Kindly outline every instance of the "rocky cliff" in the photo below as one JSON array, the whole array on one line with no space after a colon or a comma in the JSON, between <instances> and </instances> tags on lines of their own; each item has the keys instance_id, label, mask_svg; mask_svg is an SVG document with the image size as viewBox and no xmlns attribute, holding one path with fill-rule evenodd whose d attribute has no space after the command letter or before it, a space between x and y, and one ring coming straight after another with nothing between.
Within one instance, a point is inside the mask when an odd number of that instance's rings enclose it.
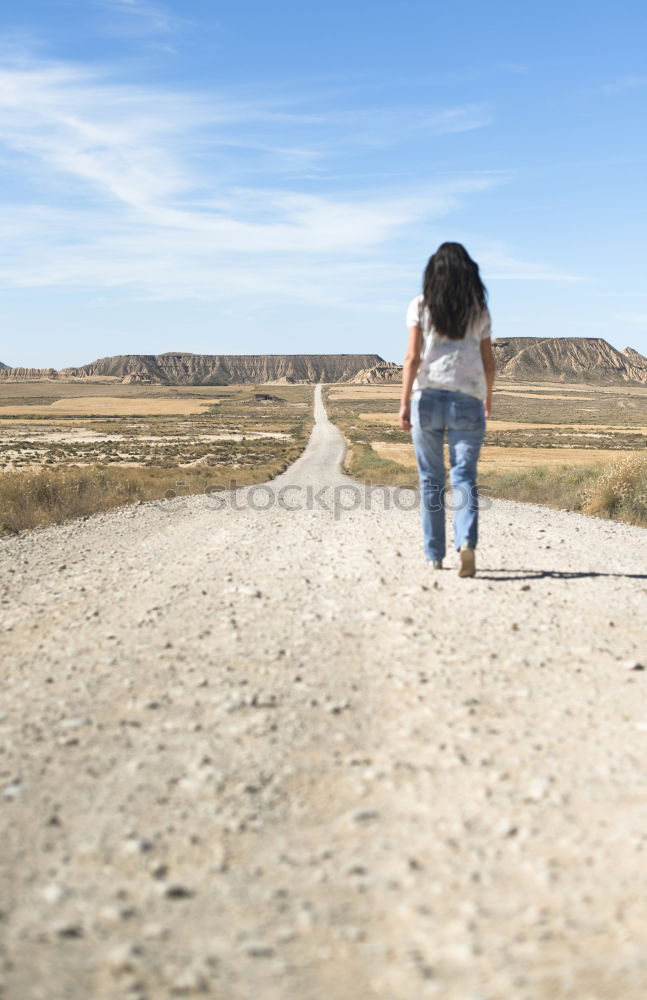
<instances>
[{"instance_id":1,"label":"rocky cliff","mask_svg":"<svg viewBox=\"0 0 647 1000\"><path fill-rule=\"evenodd\" d=\"M267 355L204 355L185 353L167 353L160 355L133 355L104 358L81 367L64 369L60 374L70 377L116 376L133 381L148 381L158 383L212 385L225 385L239 383L289 382L306 383L348 381L359 371L383 362L377 354Z\"/></svg>"},{"instance_id":2,"label":"rocky cliff","mask_svg":"<svg viewBox=\"0 0 647 1000\"><path fill-rule=\"evenodd\" d=\"M647 383L647 359L632 347L619 351L602 339L590 338L543 338L519 337L506 339L493 339L492 343L497 369L497 377L524 381L533 380L541 381L586 382L605 384L628 381ZM402 378L402 367L389 362L380 363L357 373L350 381L357 384L381 384L399 382Z\"/></svg>"},{"instance_id":3,"label":"rocky cliff","mask_svg":"<svg viewBox=\"0 0 647 1000\"><path fill-rule=\"evenodd\" d=\"M390 362L381 362L371 367L361 370L348 381L354 384L387 384L402 381L403 366Z\"/></svg>"},{"instance_id":4,"label":"rocky cliff","mask_svg":"<svg viewBox=\"0 0 647 1000\"><path fill-rule=\"evenodd\" d=\"M21 367L13 368L0 363L0 380L31 381L40 381L58 379L59 374L56 370L51 368L41 369Z\"/></svg>"},{"instance_id":5,"label":"rocky cliff","mask_svg":"<svg viewBox=\"0 0 647 1000\"><path fill-rule=\"evenodd\" d=\"M626 347L622 349L621 353L625 356L632 367L640 369L647 369L647 358L642 355L636 350L630 347Z\"/></svg>"},{"instance_id":6,"label":"rocky cliff","mask_svg":"<svg viewBox=\"0 0 647 1000\"><path fill-rule=\"evenodd\" d=\"M626 381L647 382L647 359L630 347L620 351L601 338L520 338L494 339L492 343L499 377L521 380L589 381L603 384Z\"/></svg>"},{"instance_id":7,"label":"rocky cliff","mask_svg":"<svg viewBox=\"0 0 647 1000\"><path fill-rule=\"evenodd\" d=\"M172 352L159 355L132 355L108 357L77 368L67 368L57 372L53 369L10 368L0 362L0 380L76 380L107 378L127 383L150 384L222 385L242 383L269 383L280 384L328 382L352 382L358 384L386 384L402 381L402 366L384 360L377 354L243 355L205 355ZM535 381L587 382L609 384L631 381L647 384L647 359L630 346L619 351L601 338L560 338L518 337L492 340L498 378Z\"/></svg>"}]
</instances>

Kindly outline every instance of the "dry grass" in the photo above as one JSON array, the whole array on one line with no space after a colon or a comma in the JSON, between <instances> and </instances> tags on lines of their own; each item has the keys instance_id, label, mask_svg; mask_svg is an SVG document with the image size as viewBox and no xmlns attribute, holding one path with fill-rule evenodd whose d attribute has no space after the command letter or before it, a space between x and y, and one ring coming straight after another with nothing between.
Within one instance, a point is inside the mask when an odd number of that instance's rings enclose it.
<instances>
[{"instance_id":1,"label":"dry grass","mask_svg":"<svg viewBox=\"0 0 647 1000\"><path fill-rule=\"evenodd\" d=\"M233 479L240 485L266 482L284 470L303 451L312 425L312 386L286 386L269 401L255 399L257 392L266 393L264 386L236 386L205 389L195 411L196 400L179 398L179 404L189 403L189 412L168 411L168 403L177 408L178 400L155 398L156 387L139 387L140 399L117 399L132 408L128 417L104 413L100 417L56 415L56 419L26 419L21 416L0 424L0 440L5 471L0 473L0 534L57 522L141 500L159 500L169 495L199 493L216 483L225 486ZM95 408L95 392L89 397L87 386L85 397L71 400L81 408ZM35 403L52 387L39 384L40 397L32 390ZM133 402L141 403L146 415L133 414ZM160 412L151 414L151 405L164 404Z\"/></svg>"},{"instance_id":2,"label":"dry grass","mask_svg":"<svg viewBox=\"0 0 647 1000\"><path fill-rule=\"evenodd\" d=\"M344 386L340 388L334 387L327 389L327 396L331 401L352 399L356 400L377 399L395 399L399 400L401 393L401 386L398 384L390 385L352 385Z\"/></svg>"},{"instance_id":3,"label":"dry grass","mask_svg":"<svg viewBox=\"0 0 647 1000\"><path fill-rule=\"evenodd\" d=\"M620 519L633 523L647 525L647 456L641 455L618 461L604 471L599 477L583 494L582 511L593 515Z\"/></svg>"},{"instance_id":4,"label":"dry grass","mask_svg":"<svg viewBox=\"0 0 647 1000\"><path fill-rule=\"evenodd\" d=\"M509 448L485 444L482 450L480 464L483 471L511 471L522 470L538 466L550 468L563 466L576 467L607 464L618 459L618 449L588 448L531 447L527 448L513 447ZM640 453L631 451L624 453L630 455Z\"/></svg>"},{"instance_id":5,"label":"dry grass","mask_svg":"<svg viewBox=\"0 0 647 1000\"><path fill-rule=\"evenodd\" d=\"M565 424L545 422L539 423L499 419L495 417L488 420L488 432L515 430L565 430ZM574 430L579 433L589 431L597 431L607 433L639 433L647 435L647 426L633 426L628 424L620 426L613 426L598 424L578 422ZM391 413L358 413L359 419L373 423L382 423L388 426L398 427L398 421L397 412Z\"/></svg>"},{"instance_id":6,"label":"dry grass","mask_svg":"<svg viewBox=\"0 0 647 1000\"><path fill-rule=\"evenodd\" d=\"M603 466L538 466L507 473L483 474L481 484L494 496L575 511L600 517L611 518L647 528L647 455L632 455Z\"/></svg>"},{"instance_id":7,"label":"dry grass","mask_svg":"<svg viewBox=\"0 0 647 1000\"><path fill-rule=\"evenodd\" d=\"M214 387L202 391L198 400L184 395L167 399L157 395L159 387L139 387L140 397L117 398L107 394L98 401L106 404L106 412L94 415L65 415L50 408L51 402L41 394L50 387L40 385L40 397L32 390L28 413L0 421L0 466L6 471L50 466L110 464L171 467L206 460L207 464L242 466L264 464L280 451L282 442L288 443L300 434L305 419L311 419L312 387L294 387L270 400L257 399L256 386ZM80 411L96 408L95 386L81 399L78 386L72 386L77 395L61 401ZM125 416L109 412L113 407L145 411ZM42 408L50 409L51 417L31 416Z\"/></svg>"},{"instance_id":8,"label":"dry grass","mask_svg":"<svg viewBox=\"0 0 647 1000\"><path fill-rule=\"evenodd\" d=\"M514 384L512 393L502 386L495 395L495 410L500 416L488 421L488 430L479 468L479 484L494 496L617 518L637 524L647 525L644 501L645 485L638 472L647 462L643 448L647 416L647 387L633 386L606 387L598 394L586 386L595 404L595 417L587 405L592 399L582 398L582 386L559 386L554 393L542 391L549 387ZM360 387L327 390L330 416L341 428L350 445L345 469L358 480L378 485L416 485L418 473L410 433L399 430L397 418L399 387Z\"/></svg>"},{"instance_id":9,"label":"dry grass","mask_svg":"<svg viewBox=\"0 0 647 1000\"><path fill-rule=\"evenodd\" d=\"M628 396L640 396L645 394L647 387L630 383L607 386L599 386L588 383L569 384L565 383L526 383L500 379L496 385L495 393L522 398L530 397L553 400L598 399L607 395L616 396L620 394ZM330 399L351 399L386 398L399 399L401 394L401 383L391 383L380 385L344 385L330 386L327 390Z\"/></svg>"},{"instance_id":10,"label":"dry grass","mask_svg":"<svg viewBox=\"0 0 647 1000\"><path fill-rule=\"evenodd\" d=\"M265 482L280 474L303 450L300 446L263 465L245 468L223 466L192 468L153 468L110 466L67 467L48 470L12 471L0 475L0 534L11 534L25 529L57 523L139 501L163 500L200 493L208 494L211 490L230 488L232 483L242 486Z\"/></svg>"},{"instance_id":11,"label":"dry grass","mask_svg":"<svg viewBox=\"0 0 647 1000\"><path fill-rule=\"evenodd\" d=\"M485 445L481 451L480 466L483 471L512 471L531 468L540 465L548 467L562 466L567 462L569 466L584 466L593 463L602 465L618 459L618 451L601 449L522 448L518 447L510 448ZM370 443L378 456L406 467L415 467L416 463L413 445L376 441ZM627 453L636 456L641 453Z\"/></svg>"},{"instance_id":12,"label":"dry grass","mask_svg":"<svg viewBox=\"0 0 647 1000\"><path fill-rule=\"evenodd\" d=\"M529 392L544 392L555 391L561 393L569 393L576 394L584 392L593 392L596 396L609 393L615 395L619 392L626 394L644 394L645 386L635 383L622 383L607 385L598 385L586 382L578 383L546 382L537 383L529 382L521 382L508 379L500 379L497 386L504 392L507 386Z\"/></svg>"},{"instance_id":13,"label":"dry grass","mask_svg":"<svg viewBox=\"0 0 647 1000\"><path fill-rule=\"evenodd\" d=\"M635 454L619 461L617 452L598 465L588 451L589 463L565 464L556 460L552 465L524 465L510 470L479 468L479 487L482 493L492 496L616 519L640 526L647 526L647 456ZM374 485L404 486L415 487L418 481L417 468L415 464L405 465L377 452L368 444L353 445L346 465L350 474L361 481ZM534 453L528 455L529 461Z\"/></svg>"},{"instance_id":14,"label":"dry grass","mask_svg":"<svg viewBox=\"0 0 647 1000\"><path fill-rule=\"evenodd\" d=\"M363 442L352 443L347 454L344 466L349 475L361 482L373 485L406 486L416 486L418 477L415 465L405 465L380 455L374 450L371 444Z\"/></svg>"},{"instance_id":15,"label":"dry grass","mask_svg":"<svg viewBox=\"0 0 647 1000\"><path fill-rule=\"evenodd\" d=\"M564 400L573 401L573 395L564 393L563 391L550 393L533 391L532 396L533 399ZM499 388L498 392L502 396L507 396L528 399L528 392L524 391L518 391ZM596 395L578 395L577 399L587 401L596 401Z\"/></svg>"},{"instance_id":16,"label":"dry grass","mask_svg":"<svg viewBox=\"0 0 647 1000\"><path fill-rule=\"evenodd\" d=\"M583 505L585 490L592 487L603 473L603 466L593 465L556 465L550 466L540 465L521 467L513 471L493 470L489 472L481 470L479 474L479 487L482 493L501 498L577 512L583 512Z\"/></svg>"},{"instance_id":17,"label":"dry grass","mask_svg":"<svg viewBox=\"0 0 647 1000\"><path fill-rule=\"evenodd\" d=\"M572 386L562 385L553 389L550 383L541 385L507 382L496 383L494 395L493 425L499 422L536 425L579 425L615 427L619 425L635 429L647 427L647 386L623 384L613 387ZM397 414L401 388L398 384L385 386L331 386L325 390L327 399L333 404L339 404L343 409L353 401L358 415L380 411L384 419Z\"/></svg>"}]
</instances>

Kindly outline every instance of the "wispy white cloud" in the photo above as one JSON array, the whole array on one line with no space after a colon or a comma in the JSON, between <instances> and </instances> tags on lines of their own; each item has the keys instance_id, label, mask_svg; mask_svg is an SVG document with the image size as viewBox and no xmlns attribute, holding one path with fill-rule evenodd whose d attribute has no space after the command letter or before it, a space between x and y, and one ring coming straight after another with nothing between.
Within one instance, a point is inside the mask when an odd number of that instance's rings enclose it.
<instances>
[{"instance_id":1,"label":"wispy white cloud","mask_svg":"<svg viewBox=\"0 0 647 1000\"><path fill-rule=\"evenodd\" d=\"M0 136L7 147L40 160L50 168L94 182L125 202L149 201L184 187L197 187L200 179L192 168L192 158L208 159L211 178L223 170L236 152L257 154L257 162L235 163L236 169L251 173L269 166L262 156L271 158L270 167L278 173L283 166L316 170L321 161L349 146L367 150L374 146L398 145L411 135L426 136L484 127L490 116L482 106L450 108L433 114L404 109L311 112L277 106L267 99L255 103L205 94L185 94L134 86L119 86L106 77L71 66L24 62L0 72ZM299 143L288 141L298 133Z\"/></svg>"},{"instance_id":2,"label":"wispy white cloud","mask_svg":"<svg viewBox=\"0 0 647 1000\"><path fill-rule=\"evenodd\" d=\"M409 233L444 217L471 198L502 183L502 175L472 173L395 188L346 191L326 182L331 160L349 147L370 152L376 142L406 143L411 135L437 135L485 126L491 115L485 106L471 105L422 113L414 109L359 110L341 113L281 104L115 83L109 74L24 58L0 71L0 167L22 192L0 206L0 282L8 287L107 288L150 298L180 297L248 302L251 274L258 303L281 300L317 303L359 303L378 293L386 298L394 279L394 250ZM577 280L506 256L505 248L488 246L482 261L493 277ZM152 9L140 0L105 0L112 5Z\"/></svg>"},{"instance_id":3,"label":"wispy white cloud","mask_svg":"<svg viewBox=\"0 0 647 1000\"><path fill-rule=\"evenodd\" d=\"M584 282L592 279L584 275L572 274L554 270L542 263L532 262L519 259L506 247L499 243L484 243L475 248L482 273L487 280L529 281L570 282Z\"/></svg>"}]
</instances>

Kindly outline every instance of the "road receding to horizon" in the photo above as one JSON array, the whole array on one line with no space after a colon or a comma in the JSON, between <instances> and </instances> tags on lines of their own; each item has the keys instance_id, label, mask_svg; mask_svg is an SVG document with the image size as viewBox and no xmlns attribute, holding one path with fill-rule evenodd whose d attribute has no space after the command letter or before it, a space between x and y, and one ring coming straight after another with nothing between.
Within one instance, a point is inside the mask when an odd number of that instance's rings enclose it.
<instances>
[{"instance_id":1,"label":"road receding to horizon","mask_svg":"<svg viewBox=\"0 0 647 1000\"><path fill-rule=\"evenodd\" d=\"M425 563L415 490L367 490L341 473L345 441L327 419L317 386L313 435L301 458L267 485L128 507L16 536L0 544L4 691L0 712L1 932L0 996L5 1000L99 1000L214 996L228 1000L512 1000L643 1000L647 991L647 682L645 638L646 530L513 502L484 500L476 579L459 580L451 552L441 573Z\"/></svg>"}]
</instances>

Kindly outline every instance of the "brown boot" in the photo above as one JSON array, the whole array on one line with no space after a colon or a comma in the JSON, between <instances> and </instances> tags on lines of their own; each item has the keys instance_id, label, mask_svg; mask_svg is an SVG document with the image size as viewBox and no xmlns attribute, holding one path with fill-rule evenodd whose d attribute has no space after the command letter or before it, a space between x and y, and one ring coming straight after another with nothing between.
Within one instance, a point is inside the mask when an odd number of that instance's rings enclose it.
<instances>
[{"instance_id":1,"label":"brown boot","mask_svg":"<svg viewBox=\"0 0 647 1000\"><path fill-rule=\"evenodd\" d=\"M475 557L475 550L469 546L463 545L460 551L460 567L458 573L459 577L472 577L476 574Z\"/></svg>"}]
</instances>

